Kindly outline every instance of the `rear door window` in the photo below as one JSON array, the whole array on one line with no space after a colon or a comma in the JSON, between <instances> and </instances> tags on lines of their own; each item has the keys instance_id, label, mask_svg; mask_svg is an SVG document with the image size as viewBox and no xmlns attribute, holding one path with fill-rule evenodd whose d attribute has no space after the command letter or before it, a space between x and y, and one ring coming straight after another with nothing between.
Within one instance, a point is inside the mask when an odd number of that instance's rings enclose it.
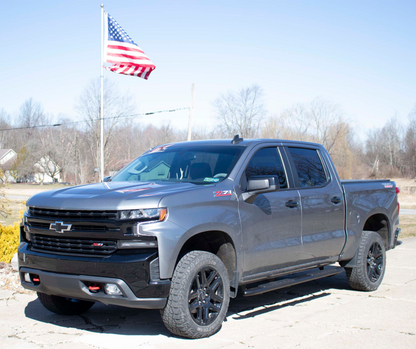
<instances>
[{"instance_id":1,"label":"rear door window","mask_svg":"<svg viewBox=\"0 0 416 349\"><path fill-rule=\"evenodd\" d=\"M288 148L295 166L299 181L300 187L310 187L321 186L325 184L328 180L324 167L318 153L316 149L298 148L292 147Z\"/></svg>"}]
</instances>

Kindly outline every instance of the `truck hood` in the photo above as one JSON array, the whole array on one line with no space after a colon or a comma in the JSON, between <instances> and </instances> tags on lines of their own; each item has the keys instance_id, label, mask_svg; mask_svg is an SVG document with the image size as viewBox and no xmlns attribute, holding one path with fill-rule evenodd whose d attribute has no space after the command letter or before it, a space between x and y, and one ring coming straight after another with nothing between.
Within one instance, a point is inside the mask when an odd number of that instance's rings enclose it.
<instances>
[{"instance_id":1,"label":"truck hood","mask_svg":"<svg viewBox=\"0 0 416 349\"><path fill-rule=\"evenodd\" d=\"M141 208L157 208L162 197L185 191L198 190L206 187L208 185L197 185L189 183L149 182L104 182L100 183L77 186L43 192L33 196L27 201L27 205L31 206L55 209L78 210L125 210Z\"/></svg>"}]
</instances>

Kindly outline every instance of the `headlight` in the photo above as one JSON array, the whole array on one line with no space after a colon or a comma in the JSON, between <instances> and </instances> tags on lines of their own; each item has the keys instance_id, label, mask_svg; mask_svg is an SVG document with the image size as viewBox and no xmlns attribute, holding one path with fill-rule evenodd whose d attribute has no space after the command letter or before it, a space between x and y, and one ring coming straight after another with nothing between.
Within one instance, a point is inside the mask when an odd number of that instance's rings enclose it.
<instances>
[{"instance_id":1,"label":"headlight","mask_svg":"<svg viewBox=\"0 0 416 349\"><path fill-rule=\"evenodd\" d=\"M165 208L156 208L152 209L147 209L127 210L119 211L119 219L124 220L129 219L133 220L152 221L162 221L166 218L167 214L167 209Z\"/></svg>"}]
</instances>

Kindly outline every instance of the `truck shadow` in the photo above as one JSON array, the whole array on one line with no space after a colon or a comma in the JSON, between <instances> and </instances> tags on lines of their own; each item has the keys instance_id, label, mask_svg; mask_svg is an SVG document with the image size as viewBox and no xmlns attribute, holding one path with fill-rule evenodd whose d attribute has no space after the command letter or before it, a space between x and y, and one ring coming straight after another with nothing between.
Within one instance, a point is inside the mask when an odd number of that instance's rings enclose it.
<instances>
[{"instance_id":1,"label":"truck shadow","mask_svg":"<svg viewBox=\"0 0 416 349\"><path fill-rule=\"evenodd\" d=\"M65 316L54 314L45 309L37 299L27 304L25 311L25 316L31 319L61 327L77 329L81 331L126 335L149 335L153 336L162 335L169 337L173 336L164 326L158 310L133 309L115 306L108 306L97 303L87 312L79 316ZM283 308L313 301L331 295L331 289L350 290L344 273L333 277L322 279L256 296L248 297L239 296L234 299L231 299L227 318L242 321L268 312L277 311Z\"/></svg>"}]
</instances>

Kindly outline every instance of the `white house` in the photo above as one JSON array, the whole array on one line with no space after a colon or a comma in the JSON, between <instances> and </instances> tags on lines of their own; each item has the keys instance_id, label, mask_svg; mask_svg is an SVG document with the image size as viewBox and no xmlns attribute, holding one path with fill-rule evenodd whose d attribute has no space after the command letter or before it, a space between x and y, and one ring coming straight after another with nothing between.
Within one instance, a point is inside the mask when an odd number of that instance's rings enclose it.
<instances>
[{"instance_id":1,"label":"white house","mask_svg":"<svg viewBox=\"0 0 416 349\"><path fill-rule=\"evenodd\" d=\"M29 176L29 181L37 183L61 182L61 178L60 174L61 170L59 166L51 159L47 156L43 156L34 166L34 172ZM17 153L12 149L0 149L0 167L3 171L5 176L5 181L12 183L17 181L12 177L10 173L11 168L16 160L17 158ZM53 179L49 174L51 173L56 173Z\"/></svg>"}]
</instances>

